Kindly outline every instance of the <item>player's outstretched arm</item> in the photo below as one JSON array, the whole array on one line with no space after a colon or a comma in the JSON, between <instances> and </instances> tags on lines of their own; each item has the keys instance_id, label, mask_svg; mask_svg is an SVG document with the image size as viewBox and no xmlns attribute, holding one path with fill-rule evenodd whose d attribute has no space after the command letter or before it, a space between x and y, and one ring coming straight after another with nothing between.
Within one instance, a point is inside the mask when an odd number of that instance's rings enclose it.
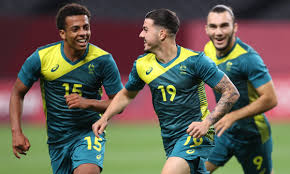
<instances>
[{"instance_id":1,"label":"player's outstretched arm","mask_svg":"<svg viewBox=\"0 0 290 174\"><path fill-rule=\"evenodd\" d=\"M206 120L208 120L212 126L214 124L219 120L227 113L228 113L234 104L238 99L240 95L237 89L227 76L225 73L224 76L220 82L214 87L214 91L215 90L223 95L221 97L220 99L215 107L209 116L207 116Z\"/></svg>"},{"instance_id":2,"label":"player's outstretched arm","mask_svg":"<svg viewBox=\"0 0 290 174\"><path fill-rule=\"evenodd\" d=\"M109 119L110 119L115 115L123 111L130 102L135 98L139 91L129 91L125 88L124 88L119 92L117 94L111 102L110 104L101 118L92 125L92 129L98 138L100 133L101 135L107 126Z\"/></svg>"},{"instance_id":3,"label":"player's outstretched arm","mask_svg":"<svg viewBox=\"0 0 290 174\"><path fill-rule=\"evenodd\" d=\"M235 121L248 117L254 116L265 112L271 109L277 105L277 99L273 83L274 82L270 81L265 84L255 89L259 95L259 98L253 102L252 102L248 105L240 109L231 112L225 115L222 119L218 121L215 125L216 130L225 130L229 128ZM221 132L217 135L221 135L223 132L219 131Z\"/></svg>"},{"instance_id":4,"label":"player's outstretched arm","mask_svg":"<svg viewBox=\"0 0 290 174\"><path fill-rule=\"evenodd\" d=\"M206 119L201 122L194 122L190 124L188 130L187 128L187 133L192 136L196 138L200 138L206 134L210 126L213 125L219 120L227 113L229 112L233 105L238 99L239 97L239 93L237 89L226 75L224 74L223 78L220 81L214 88L214 89L222 94L222 95L219 101L216 106L213 110L206 118Z\"/></svg>"},{"instance_id":5,"label":"player's outstretched arm","mask_svg":"<svg viewBox=\"0 0 290 174\"><path fill-rule=\"evenodd\" d=\"M264 112L268 111L274 107L278 104L277 99L276 93L274 87L272 80L261 86L255 89L259 95L259 98L253 102L243 108L242 108L239 110L234 111L237 119L246 118L244 117L254 116L258 114L264 113Z\"/></svg>"},{"instance_id":6,"label":"player's outstretched arm","mask_svg":"<svg viewBox=\"0 0 290 174\"><path fill-rule=\"evenodd\" d=\"M12 146L14 155L18 158L20 158L19 154L26 155L26 151L28 151L30 147L30 143L26 136L23 134L21 126L21 116L23 108L23 102L25 94L28 92L29 88L24 85L18 77L16 81L17 82L15 82L11 93L10 100L9 108L10 116L10 121L12 136Z\"/></svg>"}]
</instances>

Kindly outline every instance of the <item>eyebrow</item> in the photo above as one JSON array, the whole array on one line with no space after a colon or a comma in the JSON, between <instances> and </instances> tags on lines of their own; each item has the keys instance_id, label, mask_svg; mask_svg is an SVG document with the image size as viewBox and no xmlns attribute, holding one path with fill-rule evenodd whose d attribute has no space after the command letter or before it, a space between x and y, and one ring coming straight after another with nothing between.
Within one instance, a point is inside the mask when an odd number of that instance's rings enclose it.
<instances>
[{"instance_id":1,"label":"eyebrow","mask_svg":"<svg viewBox=\"0 0 290 174\"><path fill-rule=\"evenodd\" d=\"M224 22L220 24L210 23L207 25L211 26L225 26L229 25L229 22Z\"/></svg>"}]
</instances>

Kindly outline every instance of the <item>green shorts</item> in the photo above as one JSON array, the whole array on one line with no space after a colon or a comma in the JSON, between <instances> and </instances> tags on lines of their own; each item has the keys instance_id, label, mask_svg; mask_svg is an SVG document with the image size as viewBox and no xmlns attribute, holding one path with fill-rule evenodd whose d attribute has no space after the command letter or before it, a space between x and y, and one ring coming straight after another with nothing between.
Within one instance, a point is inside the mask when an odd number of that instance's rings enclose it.
<instances>
[{"instance_id":1,"label":"green shorts","mask_svg":"<svg viewBox=\"0 0 290 174\"><path fill-rule=\"evenodd\" d=\"M224 134L220 137L216 137L215 142L215 146L210 155L208 161L218 166L223 166L232 156L236 156L237 159L242 166L245 174L259 174L261 173L266 174L270 174L272 170L272 156L271 158L272 150L272 140L271 136L265 143L252 142L238 141L231 138L226 134Z\"/></svg>"},{"instance_id":2,"label":"green shorts","mask_svg":"<svg viewBox=\"0 0 290 174\"><path fill-rule=\"evenodd\" d=\"M70 142L64 144L66 145L49 145L49 153L51 160L52 169L54 174L68 174L72 173L75 168L82 164L86 163L90 163L98 165L102 171L104 156L106 138L105 140L105 134L100 135L100 138L95 137L93 131L89 131L91 132L82 133L77 137Z\"/></svg>"},{"instance_id":3,"label":"green shorts","mask_svg":"<svg viewBox=\"0 0 290 174\"><path fill-rule=\"evenodd\" d=\"M168 158L171 157L179 157L185 159L188 163L190 167L191 174L195 174L197 173L202 174L206 174L210 173L206 171L205 165L204 163L207 159L207 158L211 151L214 146L214 142L207 137L205 136L201 138L197 139L192 137L187 134L184 134L184 135L177 139L172 141L171 146L166 147L166 153Z\"/></svg>"}]
</instances>

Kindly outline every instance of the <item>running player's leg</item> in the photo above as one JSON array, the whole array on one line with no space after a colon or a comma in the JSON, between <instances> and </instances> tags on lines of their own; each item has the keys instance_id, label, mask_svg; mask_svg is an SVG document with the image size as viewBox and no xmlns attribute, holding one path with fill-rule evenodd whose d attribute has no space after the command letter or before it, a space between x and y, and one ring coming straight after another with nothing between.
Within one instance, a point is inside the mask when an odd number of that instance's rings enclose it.
<instances>
[{"instance_id":1,"label":"running player's leg","mask_svg":"<svg viewBox=\"0 0 290 174\"><path fill-rule=\"evenodd\" d=\"M63 174L72 173L72 164L70 156L70 145L69 143L65 145L60 147L49 145L49 152L53 174Z\"/></svg>"},{"instance_id":2,"label":"running player's leg","mask_svg":"<svg viewBox=\"0 0 290 174\"><path fill-rule=\"evenodd\" d=\"M162 170L161 174L190 174L190 168L186 160L182 158L178 157L169 157L166 162Z\"/></svg>"},{"instance_id":3,"label":"running player's leg","mask_svg":"<svg viewBox=\"0 0 290 174\"><path fill-rule=\"evenodd\" d=\"M206 168L204 163L210 152L213 147L213 142L209 138L204 136L204 137L197 139L192 137L187 134L185 134L177 140L172 151L168 156L168 160L166 162L162 171L162 174L207 174Z\"/></svg>"},{"instance_id":4,"label":"running player's leg","mask_svg":"<svg viewBox=\"0 0 290 174\"><path fill-rule=\"evenodd\" d=\"M178 157L169 157L164 166L162 170L161 174L207 174L210 172L207 172L204 164L206 159L198 157L196 159L192 160L186 160L182 158Z\"/></svg>"},{"instance_id":5,"label":"running player's leg","mask_svg":"<svg viewBox=\"0 0 290 174\"><path fill-rule=\"evenodd\" d=\"M266 142L262 144L258 143L250 143L246 145L245 145L240 149L236 149L235 153L239 162L240 162L243 168L245 174L269 174L273 173L272 164L272 138L270 137Z\"/></svg>"},{"instance_id":6,"label":"running player's leg","mask_svg":"<svg viewBox=\"0 0 290 174\"><path fill-rule=\"evenodd\" d=\"M80 165L76 168L75 168L73 173L76 174L100 174L100 170L101 171L99 166L95 164L87 163L86 164L82 164Z\"/></svg>"},{"instance_id":7,"label":"running player's leg","mask_svg":"<svg viewBox=\"0 0 290 174\"><path fill-rule=\"evenodd\" d=\"M206 161L205 164L207 171L210 171L208 172L212 173L218 168L220 167L208 161Z\"/></svg>"},{"instance_id":8,"label":"running player's leg","mask_svg":"<svg viewBox=\"0 0 290 174\"><path fill-rule=\"evenodd\" d=\"M235 145L235 143L230 140L224 133L221 137L216 137L215 140L215 146L212 150L209 156L207 161L205 163L206 169L211 173L212 173L221 166L225 166L224 165L233 155L233 148Z\"/></svg>"},{"instance_id":9,"label":"running player's leg","mask_svg":"<svg viewBox=\"0 0 290 174\"><path fill-rule=\"evenodd\" d=\"M104 136L104 134L100 135L100 138L95 137L94 133L91 131L82 135L78 142L75 143L74 148L71 154L72 161L72 165L74 170L74 174L79 174L83 173L90 174L99 174L102 170L104 157L105 145L106 140Z\"/></svg>"}]
</instances>

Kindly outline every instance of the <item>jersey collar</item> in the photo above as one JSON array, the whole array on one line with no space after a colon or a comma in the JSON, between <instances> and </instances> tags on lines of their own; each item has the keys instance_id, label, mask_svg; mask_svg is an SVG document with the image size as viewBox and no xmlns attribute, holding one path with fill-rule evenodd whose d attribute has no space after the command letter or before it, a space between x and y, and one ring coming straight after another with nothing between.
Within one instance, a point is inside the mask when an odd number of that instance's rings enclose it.
<instances>
[{"instance_id":1,"label":"jersey collar","mask_svg":"<svg viewBox=\"0 0 290 174\"><path fill-rule=\"evenodd\" d=\"M65 60L67 62L72 65L74 65L80 62L81 61L87 56L89 49L90 44L89 43L84 54L81 58L73 62L68 58L66 56L64 52L64 43L65 42L61 41L61 52L62 56Z\"/></svg>"}]
</instances>

